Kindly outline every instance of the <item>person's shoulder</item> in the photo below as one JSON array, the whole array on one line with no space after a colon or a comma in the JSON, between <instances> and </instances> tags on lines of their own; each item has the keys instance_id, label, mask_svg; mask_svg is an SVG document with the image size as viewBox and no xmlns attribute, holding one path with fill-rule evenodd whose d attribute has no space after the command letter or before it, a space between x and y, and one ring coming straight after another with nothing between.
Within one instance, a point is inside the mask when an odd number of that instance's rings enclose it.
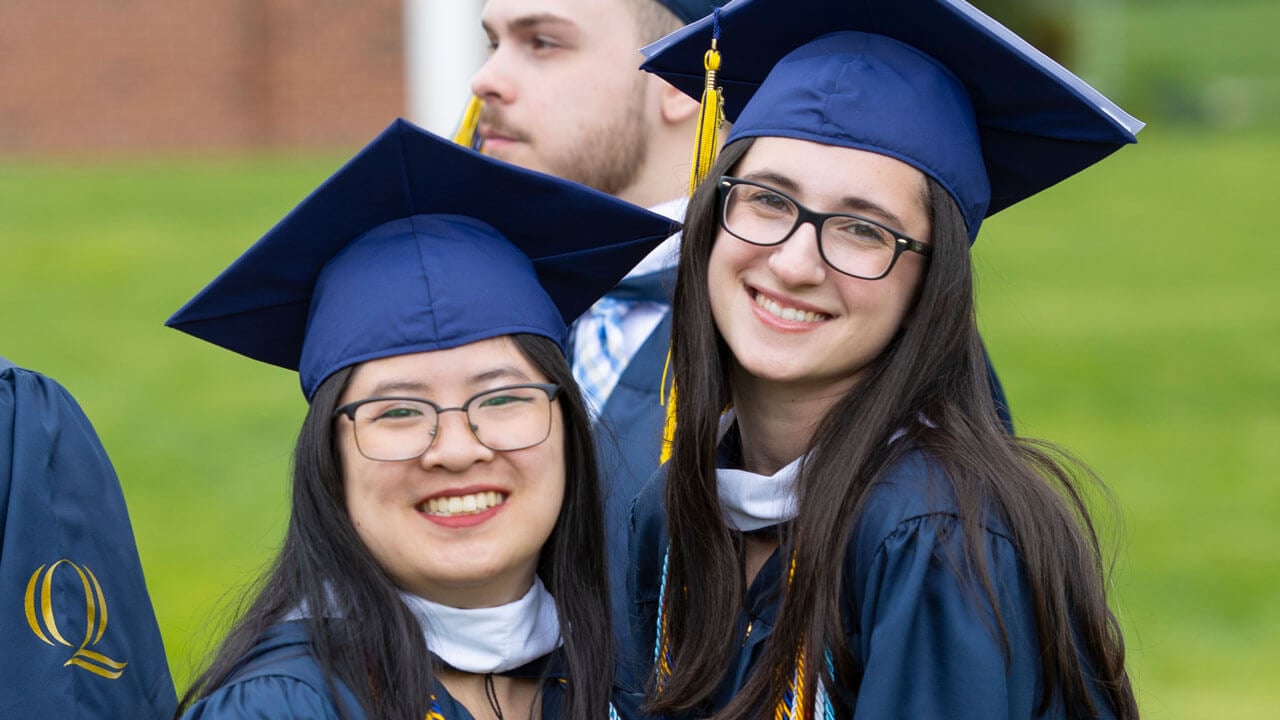
<instances>
[{"instance_id":1,"label":"person's shoulder","mask_svg":"<svg viewBox=\"0 0 1280 720\"><path fill-rule=\"evenodd\" d=\"M313 653L307 620L282 621L269 627L259 635L253 646L240 661L232 674L232 679L244 679L273 672L291 672L308 675L312 670L321 671Z\"/></svg>"},{"instance_id":2,"label":"person's shoulder","mask_svg":"<svg viewBox=\"0 0 1280 720\"><path fill-rule=\"evenodd\" d=\"M662 513L664 509L665 486L668 466L664 464L656 469L649 478L643 484L633 500L634 512L647 514Z\"/></svg>"},{"instance_id":3,"label":"person's shoulder","mask_svg":"<svg viewBox=\"0 0 1280 720\"><path fill-rule=\"evenodd\" d=\"M339 716L331 696L322 689L291 674L264 674L234 681L217 689L191 706L182 716L182 720L266 720L270 719L309 720L336 720Z\"/></svg>"},{"instance_id":4,"label":"person's shoulder","mask_svg":"<svg viewBox=\"0 0 1280 720\"><path fill-rule=\"evenodd\" d=\"M326 719L339 717L333 692L341 685L336 679L331 687L312 652L305 625L301 622L285 622L272 627L265 631L224 684L196 703L183 716L184 720L221 720L229 718L257 718Z\"/></svg>"},{"instance_id":5,"label":"person's shoulder","mask_svg":"<svg viewBox=\"0 0 1280 720\"><path fill-rule=\"evenodd\" d=\"M13 362L0 355L0 376L10 382L20 379L24 379L31 382L37 382L55 386L65 391L60 382L44 373Z\"/></svg>"},{"instance_id":6,"label":"person's shoulder","mask_svg":"<svg viewBox=\"0 0 1280 720\"><path fill-rule=\"evenodd\" d=\"M11 407L16 405L18 394L29 393L34 390L43 394L49 394L70 396L63 386L55 380L39 372L16 364L0 356L0 404Z\"/></svg>"},{"instance_id":7,"label":"person's shoulder","mask_svg":"<svg viewBox=\"0 0 1280 720\"><path fill-rule=\"evenodd\" d=\"M924 450L914 449L907 451L882 472L870 488L857 522L852 540L865 549L880 546L883 541L907 525L925 522L947 525L960 522L960 513L952 479L945 467L936 456ZM989 506L983 508L979 524L985 531L1001 536L1008 535L998 514Z\"/></svg>"},{"instance_id":8,"label":"person's shoulder","mask_svg":"<svg viewBox=\"0 0 1280 720\"><path fill-rule=\"evenodd\" d=\"M936 514L956 514L956 502L950 479L943 465L930 453L918 449L907 451L882 472L869 489L863 517L877 518L880 523L891 526L918 516Z\"/></svg>"}]
</instances>

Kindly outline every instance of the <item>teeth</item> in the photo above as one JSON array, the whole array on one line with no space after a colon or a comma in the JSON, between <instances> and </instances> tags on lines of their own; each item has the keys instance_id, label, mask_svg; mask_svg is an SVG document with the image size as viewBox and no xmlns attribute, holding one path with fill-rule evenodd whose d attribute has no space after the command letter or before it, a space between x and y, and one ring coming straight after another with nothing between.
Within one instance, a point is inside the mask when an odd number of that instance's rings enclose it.
<instances>
[{"instance_id":1,"label":"teeth","mask_svg":"<svg viewBox=\"0 0 1280 720\"><path fill-rule=\"evenodd\" d=\"M432 498L419 506L419 510L435 516L450 516L460 514L471 514L483 511L501 504L506 500L505 495L494 491L490 491L466 495L443 498Z\"/></svg>"},{"instance_id":2,"label":"teeth","mask_svg":"<svg viewBox=\"0 0 1280 720\"><path fill-rule=\"evenodd\" d=\"M821 322L828 317L824 314L806 311L788 307L785 308L775 301L759 293L755 293L754 298L755 303L772 314L785 320L812 323Z\"/></svg>"}]
</instances>

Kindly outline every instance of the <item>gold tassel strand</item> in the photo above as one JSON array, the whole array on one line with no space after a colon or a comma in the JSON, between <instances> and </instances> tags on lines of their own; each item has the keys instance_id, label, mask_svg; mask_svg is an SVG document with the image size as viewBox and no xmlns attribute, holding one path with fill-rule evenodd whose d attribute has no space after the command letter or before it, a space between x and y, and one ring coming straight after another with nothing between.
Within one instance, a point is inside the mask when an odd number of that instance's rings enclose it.
<instances>
[{"instance_id":1,"label":"gold tassel strand","mask_svg":"<svg viewBox=\"0 0 1280 720\"><path fill-rule=\"evenodd\" d=\"M676 406L676 392L673 379L668 385L668 378L671 362L671 351L669 347L666 357L660 388L659 402L665 409L665 417L660 454L660 465L666 463L670 458L673 445L676 420L675 412Z\"/></svg>"},{"instance_id":2,"label":"gold tassel strand","mask_svg":"<svg viewBox=\"0 0 1280 720\"><path fill-rule=\"evenodd\" d=\"M483 102L478 96L472 95L465 108L461 119L452 139L456 143L475 150L479 150L480 140L477 133L478 124Z\"/></svg>"},{"instance_id":3,"label":"gold tassel strand","mask_svg":"<svg viewBox=\"0 0 1280 720\"><path fill-rule=\"evenodd\" d=\"M721 65L721 58L718 48L718 31L712 38L710 49L704 54L705 83L701 100L694 155L691 171L689 192L691 196L707 174L717 155L719 144L719 134L724 119L722 89L716 85L716 77Z\"/></svg>"},{"instance_id":4,"label":"gold tassel strand","mask_svg":"<svg viewBox=\"0 0 1280 720\"><path fill-rule=\"evenodd\" d=\"M720 33L719 17L720 9L713 10L713 29L710 49L704 55L705 82L701 102L688 193L692 195L711 168L719 149L719 135L724 119L722 90L716 83L721 60L718 44ZM660 388L660 402L665 408L665 418L662 445L660 452L660 465L670 459L676 423L676 389L673 380L669 385L667 380L671 362L671 355L668 351Z\"/></svg>"}]
</instances>

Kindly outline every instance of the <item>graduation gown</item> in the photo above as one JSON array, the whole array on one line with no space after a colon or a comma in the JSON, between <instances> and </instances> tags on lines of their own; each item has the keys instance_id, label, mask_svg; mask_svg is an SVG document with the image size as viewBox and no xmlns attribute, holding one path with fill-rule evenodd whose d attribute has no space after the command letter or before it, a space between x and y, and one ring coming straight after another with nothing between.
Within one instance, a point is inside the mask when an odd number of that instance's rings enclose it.
<instances>
[{"instance_id":1,"label":"graduation gown","mask_svg":"<svg viewBox=\"0 0 1280 720\"><path fill-rule=\"evenodd\" d=\"M606 530L612 617L618 659L616 674L621 686L638 692L643 686L644 658L651 657L651 648L634 647L635 629L630 626L631 602L628 584L634 570L629 549L629 520L633 500L658 468L667 409L661 404L661 384L668 353L672 320L671 294L675 286L676 267L672 266L658 271L625 279L609 296L668 303L663 317L628 363L593 428L605 505ZM1001 424L1012 434L1013 424L1003 388L984 348L984 357L994 402Z\"/></svg>"},{"instance_id":2,"label":"graduation gown","mask_svg":"<svg viewBox=\"0 0 1280 720\"><path fill-rule=\"evenodd\" d=\"M1009 660L995 630L994 615L979 586L961 579L958 569L964 559L963 531L955 512L955 502L939 467L923 453L913 451L900 460L873 488L866 509L849 536L842 581L843 640L862 674L852 686L835 689L859 720L902 718L935 718L987 720L1006 718L1064 717L1060 706L1039 717L1034 714L1042 686L1034 613L1021 561L1006 528L994 517L985 518L979 545L984 551L1009 640ZM667 547L666 520L662 505L664 479L660 472L637 499L633 516L633 609L638 645L651 663L655 641L663 556ZM781 555L775 551L750 585L734 631L742 640L741 649L719 685L712 704L722 708L754 670L773 628L786 575Z\"/></svg>"},{"instance_id":3,"label":"graduation gown","mask_svg":"<svg viewBox=\"0 0 1280 720\"><path fill-rule=\"evenodd\" d=\"M629 574L628 521L632 500L658 467L666 409L660 404L660 385L669 347L671 312L668 306L659 323L641 345L624 370L592 429L598 458L605 507L607 555L614 634L619 661L616 673L622 687L637 689L634 679L637 669L627 661L635 654L630 645L634 635L627 621L630 603L626 587ZM638 280L650 284L660 293L664 280L659 272ZM665 288L675 283L668 269Z\"/></svg>"},{"instance_id":4,"label":"graduation gown","mask_svg":"<svg viewBox=\"0 0 1280 720\"><path fill-rule=\"evenodd\" d=\"M157 622L150 602L120 483L94 429L74 398L55 380L0 359L0 679L0 718L55 718L75 720L94 718L172 718L177 702Z\"/></svg>"},{"instance_id":5,"label":"graduation gown","mask_svg":"<svg viewBox=\"0 0 1280 720\"><path fill-rule=\"evenodd\" d=\"M352 692L336 678L329 687L319 665L312 654L305 621L292 621L278 624L267 630L240 663L228 682L194 704L182 715L183 720L340 720L339 705L350 720L362 720L366 717ZM509 673L521 677L539 677L546 663L553 663L542 694L542 719L553 720L561 717L565 693L557 652ZM473 716L447 692L443 685L437 684L434 697L439 716L428 714L427 720L473 720ZM628 693L616 693L613 701L624 718L631 717L641 698Z\"/></svg>"}]
</instances>

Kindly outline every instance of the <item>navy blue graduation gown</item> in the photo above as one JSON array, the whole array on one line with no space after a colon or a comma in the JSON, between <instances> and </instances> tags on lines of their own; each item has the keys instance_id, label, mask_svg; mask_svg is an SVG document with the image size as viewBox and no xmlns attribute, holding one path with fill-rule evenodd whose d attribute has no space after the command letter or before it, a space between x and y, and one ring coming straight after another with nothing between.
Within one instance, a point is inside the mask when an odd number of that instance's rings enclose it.
<instances>
[{"instance_id":1,"label":"navy blue graduation gown","mask_svg":"<svg viewBox=\"0 0 1280 720\"><path fill-rule=\"evenodd\" d=\"M60 384L42 374L17 367L0 357L0 679L0 718L57 718L75 720L94 718L171 718L177 702L157 622L150 602L119 481L95 430L73 397Z\"/></svg>"},{"instance_id":2,"label":"navy blue graduation gown","mask_svg":"<svg viewBox=\"0 0 1280 720\"><path fill-rule=\"evenodd\" d=\"M906 455L875 485L862 517L849 537L843 581L844 641L862 673L855 685L836 690L858 719L933 718L988 720L1007 718L1062 717L1061 706L1040 717L1033 714L1043 686L1033 608L1018 552L1003 525L994 517L985 518L980 545L984 550L1009 640L1009 661L995 631L990 606L978 585L962 580L957 570L964 556L963 530L955 514L954 501L940 468L919 451ZM633 516L633 610L638 644L652 663L663 557L668 543L662 500L664 482L660 472L637 499ZM759 572L747 593L735 633L744 641L733 666L727 669L713 701L716 709L724 706L754 669L772 630L785 577L780 553L775 553Z\"/></svg>"},{"instance_id":3,"label":"navy blue graduation gown","mask_svg":"<svg viewBox=\"0 0 1280 720\"><path fill-rule=\"evenodd\" d=\"M349 720L361 720L366 717L354 695L343 683L334 678L332 687L327 684L323 672L312 654L305 622L294 621L279 624L267 630L241 662L227 683L191 706L182 716L184 720L339 720L339 705ZM542 697L542 717L546 720L560 719L565 695L562 673L553 665L548 675ZM436 706L444 720L472 720L473 716L450 696L445 688L438 684L435 693ZM613 701L623 718L632 718L641 698L630 693L616 692ZM535 661L510 673L522 677L539 677L545 661ZM557 655L551 655L545 662L557 663Z\"/></svg>"},{"instance_id":4,"label":"navy blue graduation gown","mask_svg":"<svg viewBox=\"0 0 1280 720\"><path fill-rule=\"evenodd\" d=\"M328 684L320 667L311 654L305 624L301 622L285 622L268 629L244 658L225 684L187 709L183 716L184 720L215 720L235 718L250 719L339 720L339 706L348 719L359 720L365 717L356 698L344 684L334 678L332 686Z\"/></svg>"},{"instance_id":5,"label":"navy blue graduation gown","mask_svg":"<svg viewBox=\"0 0 1280 720\"><path fill-rule=\"evenodd\" d=\"M593 429L605 501L606 530L612 616L618 660L616 675L621 686L637 691L642 687L643 659L648 650L633 646L634 631L628 623L631 603L628 582L635 569L631 564L628 540L629 519L632 501L658 468L666 412L660 401L662 379L669 349L672 314L669 306L659 323L637 350L620 377ZM675 283L675 267L624 280L609 296L670 303ZM1013 424L1003 388L984 348L988 378L1000 422L1012 434Z\"/></svg>"},{"instance_id":6,"label":"navy blue graduation gown","mask_svg":"<svg viewBox=\"0 0 1280 720\"><path fill-rule=\"evenodd\" d=\"M606 543L614 634L619 663L616 672L620 685L635 690L636 667L625 661L635 655L631 643L633 636L627 621L630 603L626 587L629 573L628 521L632 500L658 467L666 409L660 404L660 385L668 351L672 313L668 307L660 322L641 345L623 372L593 428L605 507ZM656 274L647 278L651 282L661 282Z\"/></svg>"}]
</instances>

